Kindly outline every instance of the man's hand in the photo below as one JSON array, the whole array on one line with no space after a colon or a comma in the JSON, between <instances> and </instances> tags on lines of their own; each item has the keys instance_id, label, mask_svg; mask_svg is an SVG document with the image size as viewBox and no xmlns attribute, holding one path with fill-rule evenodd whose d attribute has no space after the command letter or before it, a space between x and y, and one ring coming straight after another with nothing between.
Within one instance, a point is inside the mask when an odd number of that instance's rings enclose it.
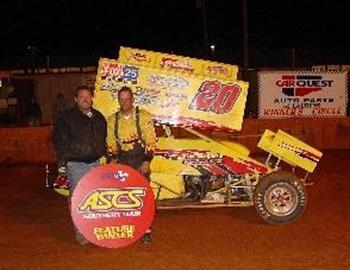
<instances>
[{"instance_id":1,"label":"man's hand","mask_svg":"<svg viewBox=\"0 0 350 270\"><path fill-rule=\"evenodd\" d=\"M107 158L104 156L103 156L99 158L99 165L103 165L107 164Z\"/></svg>"},{"instance_id":2,"label":"man's hand","mask_svg":"<svg viewBox=\"0 0 350 270\"><path fill-rule=\"evenodd\" d=\"M111 163L113 164L117 163L116 161L117 155L114 153L110 151L108 151L107 154L106 158L106 162L107 164Z\"/></svg>"},{"instance_id":3,"label":"man's hand","mask_svg":"<svg viewBox=\"0 0 350 270\"><path fill-rule=\"evenodd\" d=\"M139 170L143 175L144 173L144 175L149 173L150 171L150 162L148 161L144 161L139 168Z\"/></svg>"}]
</instances>

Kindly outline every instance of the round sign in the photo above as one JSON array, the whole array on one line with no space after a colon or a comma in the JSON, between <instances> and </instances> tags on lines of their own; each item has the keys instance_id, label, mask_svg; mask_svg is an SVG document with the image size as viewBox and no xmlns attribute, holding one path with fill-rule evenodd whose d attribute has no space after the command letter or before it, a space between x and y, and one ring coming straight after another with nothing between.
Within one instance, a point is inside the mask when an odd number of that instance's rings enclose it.
<instances>
[{"instance_id":1,"label":"round sign","mask_svg":"<svg viewBox=\"0 0 350 270\"><path fill-rule=\"evenodd\" d=\"M117 248L126 246L135 242L141 238L152 223L155 211L155 205L153 193L149 183L143 175L129 166L118 164L108 164L91 169L79 182L73 193L71 204L71 214L75 225L87 240L97 245L109 248Z\"/></svg>"}]
</instances>

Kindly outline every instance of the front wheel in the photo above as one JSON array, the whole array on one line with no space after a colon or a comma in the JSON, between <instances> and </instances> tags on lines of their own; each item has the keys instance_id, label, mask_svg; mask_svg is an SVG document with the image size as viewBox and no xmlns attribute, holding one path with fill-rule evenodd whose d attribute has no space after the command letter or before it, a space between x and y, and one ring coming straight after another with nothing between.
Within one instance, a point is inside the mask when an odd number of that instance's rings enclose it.
<instances>
[{"instance_id":1,"label":"front wheel","mask_svg":"<svg viewBox=\"0 0 350 270\"><path fill-rule=\"evenodd\" d=\"M261 217L267 222L271 224L283 224L292 222L300 216L306 208L307 202L307 194L303 182L293 174L282 171L278 171L262 177L255 190L254 197L254 201L255 207L260 217Z\"/></svg>"}]
</instances>

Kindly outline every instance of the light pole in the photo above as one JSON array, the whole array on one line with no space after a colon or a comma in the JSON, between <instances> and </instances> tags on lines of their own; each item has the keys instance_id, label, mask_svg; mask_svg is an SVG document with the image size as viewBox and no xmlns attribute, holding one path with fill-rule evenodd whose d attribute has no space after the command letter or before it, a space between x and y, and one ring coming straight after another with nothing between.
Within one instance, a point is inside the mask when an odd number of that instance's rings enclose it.
<instances>
[{"instance_id":1,"label":"light pole","mask_svg":"<svg viewBox=\"0 0 350 270\"><path fill-rule=\"evenodd\" d=\"M247 70L249 66L249 55L248 36L248 0L243 0L242 4L243 22L243 66L244 70Z\"/></svg>"},{"instance_id":2,"label":"light pole","mask_svg":"<svg viewBox=\"0 0 350 270\"><path fill-rule=\"evenodd\" d=\"M207 1L203 0L197 0L196 3L197 8L199 8L201 9L201 13L203 30L203 42L202 46L204 51L203 52L205 57L209 56L208 55L209 44L208 41L208 34L207 17L205 3Z\"/></svg>"}]
</instances>

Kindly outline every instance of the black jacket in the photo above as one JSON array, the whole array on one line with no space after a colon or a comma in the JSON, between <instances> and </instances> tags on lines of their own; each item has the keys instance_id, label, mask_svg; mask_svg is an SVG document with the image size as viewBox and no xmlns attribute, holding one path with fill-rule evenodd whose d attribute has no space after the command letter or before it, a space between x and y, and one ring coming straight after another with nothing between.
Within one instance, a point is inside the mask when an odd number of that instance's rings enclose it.
<instances>
[{"instance_id":1,"label":"black jacket","mask_svg":"<svg viewBox=\"0 0 350 270\"><path fill-rule=\"evenodd\" d=\"M94 161L106 154L106 141L107 127L105 117L98 111L92 108L92 117L83 114L77 106L64 112L62 116L57 121L53 133L53 144L57 157L60 162L72 161L89 162L89 163Z\"/></svg>"}]
</instances>

